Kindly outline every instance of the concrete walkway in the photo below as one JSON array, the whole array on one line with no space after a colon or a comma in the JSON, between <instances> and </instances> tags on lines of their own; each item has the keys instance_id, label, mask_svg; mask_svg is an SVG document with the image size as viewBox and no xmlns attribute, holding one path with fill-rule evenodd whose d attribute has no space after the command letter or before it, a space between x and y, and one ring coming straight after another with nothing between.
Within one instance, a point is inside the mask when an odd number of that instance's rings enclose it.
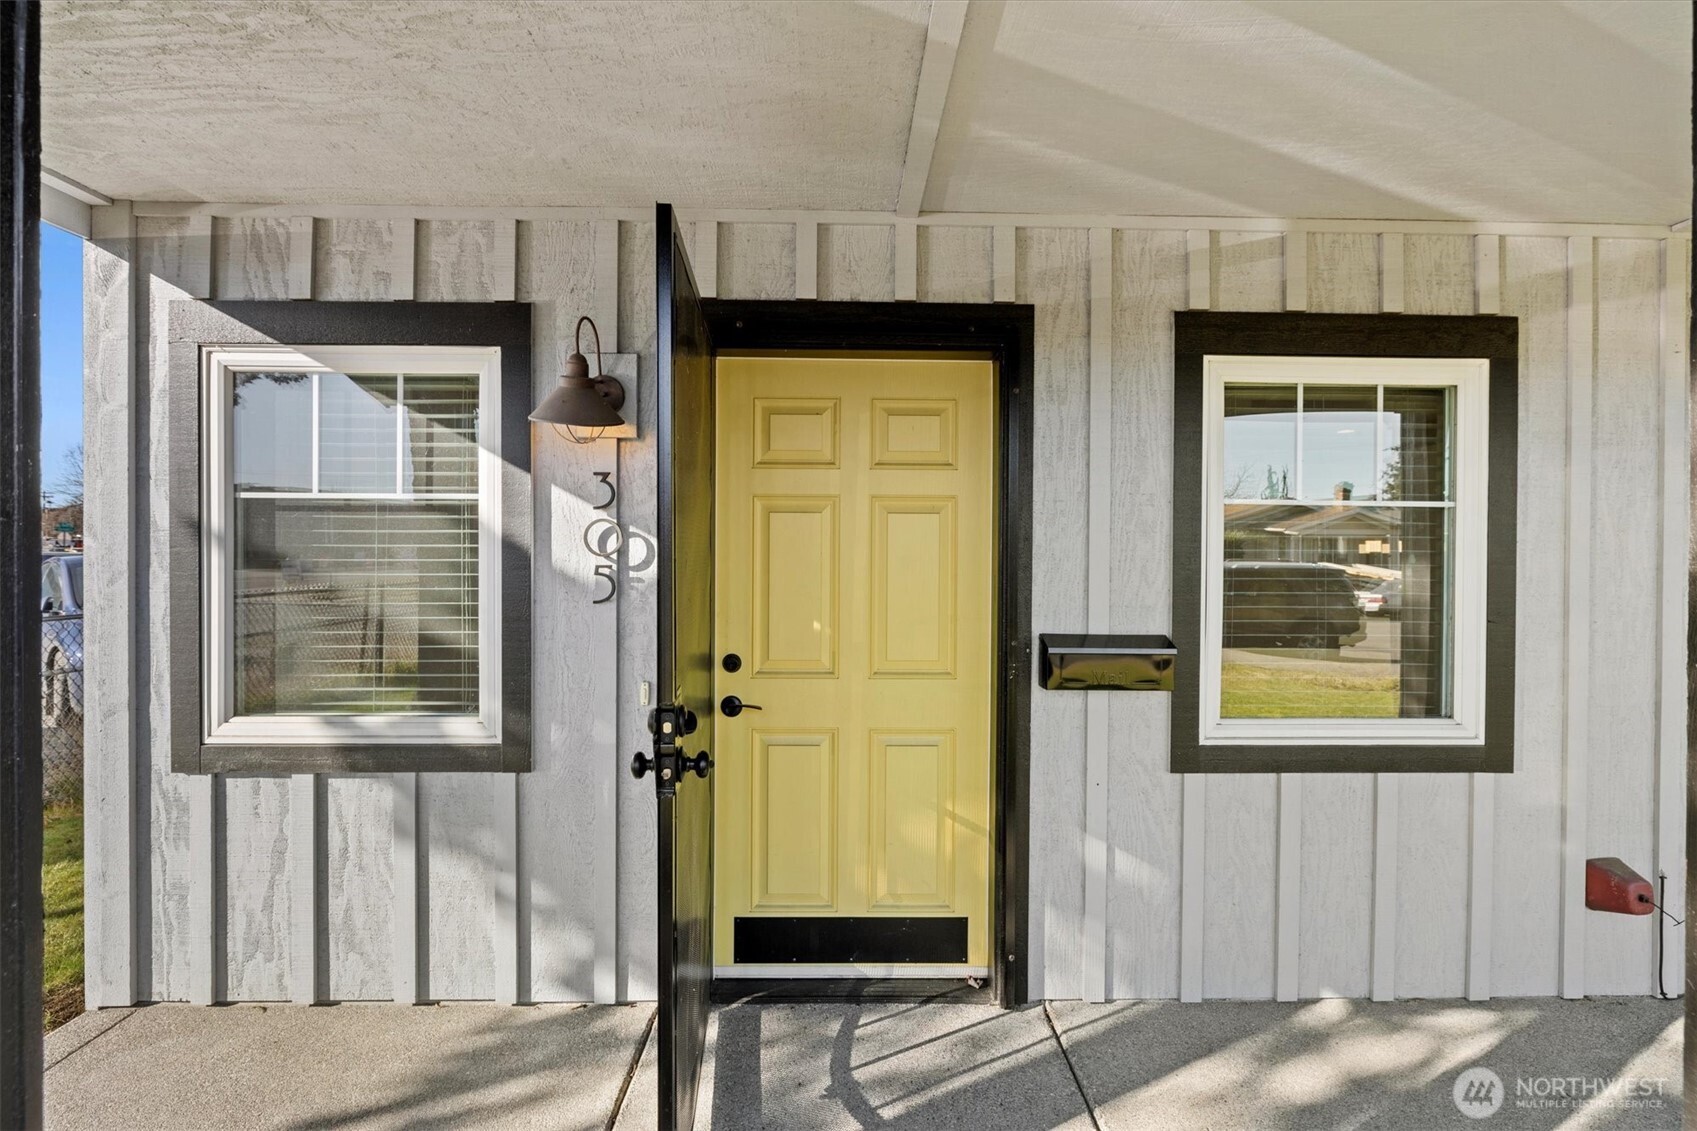
<instances>
[{"instance_id":1,"label":"concrete walkway","mask_svg":"<svg viewBox=\"0 0 1697 1131\"><path fill-rule=\"evenodd\" d=\"M1643 999L1531 1000L1484 1003L1125 1003L1097 1006L1065 1002L1007 1012L977 1004L735 1004L714 1010L697 1127L704 1129L1109 1129L1553 1128L1569 1131L1680 1126L1680 1003ZM47 1038L48 1125L51 1129L448 1128L650 1129L655 1126L656 1092L650 1006L454 1006L158 1006L85 1015ZM1463 1117L1453 1096L1458 1075L1474 1066L1493 1070L1507 1099L1481 1120ZM1473 1089L1476 1116L1495 1093Z\"/></svg>"}]
</instances>

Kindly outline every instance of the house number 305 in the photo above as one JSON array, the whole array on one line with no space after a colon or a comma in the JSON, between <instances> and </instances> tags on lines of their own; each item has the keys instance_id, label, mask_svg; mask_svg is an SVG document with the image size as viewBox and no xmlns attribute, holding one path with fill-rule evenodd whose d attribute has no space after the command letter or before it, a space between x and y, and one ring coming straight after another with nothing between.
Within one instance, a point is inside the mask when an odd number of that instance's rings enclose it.
<instances>
[{"instance_id":1,"label":"house number 305","mask_svg":"<svg viewBox=\"0 0 1697 1131\"><path fill-rule=\"evenodd\" d=\"M617 562L624 545L623 530L615 519L604 516L590 520L583 532L584 544L589 553L598 560L594 568L594 576L607 584L605 594L594 599L592 603L597 605L611 602L618 593ZM604 512L612 508L617 499L617 491L611 480L612 472L597 472L593 475L605 492L604 500L592 506L595 511Z\"/></svg>"}]
</instances>

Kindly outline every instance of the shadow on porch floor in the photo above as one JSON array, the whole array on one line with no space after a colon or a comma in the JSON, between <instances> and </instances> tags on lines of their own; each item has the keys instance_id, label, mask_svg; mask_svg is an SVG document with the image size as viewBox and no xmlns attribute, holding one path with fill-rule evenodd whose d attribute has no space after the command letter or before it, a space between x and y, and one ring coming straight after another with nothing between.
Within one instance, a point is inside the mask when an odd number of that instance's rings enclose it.
<instances>
[{"instance_id":1,"label":"shadow on porch floor","mask_svg":"<svg viewBox=\"0 0 1697 1131\"><path fill-rule=\"evenodd\" d=\"M1680 1003L1635 999L1513 999L1496 1002L1126 1003L1095 1006L1066 1002L1008 1012L977 1004L744 1002L715 1009L702 1085L698 1129L942 1128L1067 1129L1243 1128L1270 1129L1475 1127L1593 1129L1678 1127L1680 1115ZM48 1037L48 1115L50 1128L541 1128L598 1130L606 1127L629 1077L615 1125L624 1131L647 1131L655 1123L654 1041L645 1039L652 1007L509 1007L459 1004L435 1007L160 1006L88 1014ZM1505 1104L1484 1122L1463 1117L1451 1094L1460 1071L1487 1066L1505 1083ZM1587 1092L1586 1103L1565 1103L1558 1090Z\"/></svg>"}]
</instances>

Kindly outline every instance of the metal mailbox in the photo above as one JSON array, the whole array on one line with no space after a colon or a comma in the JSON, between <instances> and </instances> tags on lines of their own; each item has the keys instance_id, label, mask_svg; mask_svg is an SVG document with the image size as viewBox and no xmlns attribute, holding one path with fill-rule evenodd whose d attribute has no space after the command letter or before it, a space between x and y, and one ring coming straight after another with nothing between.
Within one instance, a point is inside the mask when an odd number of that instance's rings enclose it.
<instances>
[{"instance_id":1,"label":"metal mailbox","mask_svg":"<svg viewBox=\"0 0 1697 1131\"><path fill-rule=\"evenodd\" d=\"M1039 670L1043 688L1055 690L1093 690L1172 691L1177 648L1169 636L1153 634L1127 635L1079 635L1041 634L1039 640Z\"/></svg>"}]
</instances>

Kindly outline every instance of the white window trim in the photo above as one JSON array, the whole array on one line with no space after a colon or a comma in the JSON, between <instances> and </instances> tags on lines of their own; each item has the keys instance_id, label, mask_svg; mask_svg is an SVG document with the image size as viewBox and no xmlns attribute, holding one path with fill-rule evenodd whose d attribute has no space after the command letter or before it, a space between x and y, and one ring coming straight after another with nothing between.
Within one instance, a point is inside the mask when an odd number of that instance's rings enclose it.
<instances>
[{"instance_id":1,"label":"white window trim","mask_svg":"<svg viewBox=\"0 0 1697 1131\"><path fill-rule=\"evenodd\" d=\"M1489 360L1482 359L1359 358L1206 355L1204 365L1202 575L1199 740L1200 745L1350 745L1365 742L1386 745L1484 745L1489 409ZM1452 688L1453 719L1220 719L1223 612L1224 474L1224 386L1233 383L1431 386L1455 388L1453 593ZM1362 506L1418 506L1363 500Z\"/></svg>"},{"instance_id":2,"label":"white window trim","mask_svg":"<svg viewBox=\"0 0 1697 1131\"><path fill-rule=\"evenodd\" d=\"M502 732L501 547L501 367L498 347L449 347L280 346L202 349L202 398L202 603L203 741L208 745L428 745L499 746ZM233 374L251 370L314 372L385 372L416 374L479 374L478 475L477 505L479 540L478 715L386 714L236 716L234 712L233 533ZM313 483L317 483L317 432L314 428ZM310 497L293 491L288 498Z\"/></svg>"}]
</instances>

